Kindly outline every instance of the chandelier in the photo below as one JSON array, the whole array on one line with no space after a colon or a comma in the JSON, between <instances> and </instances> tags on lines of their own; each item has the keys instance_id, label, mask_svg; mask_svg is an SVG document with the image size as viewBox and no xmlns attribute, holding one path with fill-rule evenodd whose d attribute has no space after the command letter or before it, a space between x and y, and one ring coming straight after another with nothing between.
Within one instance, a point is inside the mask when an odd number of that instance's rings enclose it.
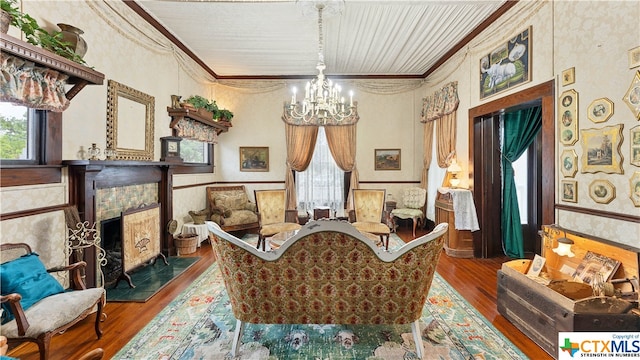
<instances>
[{"instance_id":1,"label":"chandelier","mask_svg":"<svg viewBox=\"0 0 640 360\"><path fill-rule=\"evenodd\" d=\"M348 102L343 95L341 86L325 78L324 71L326 67L324 62L323 45L322 20L322 12L325 7L325 3L317 3L316 8L318 12L318 31L319 35L318 52L319 57L316 69L319 71L317 77L306 83L304 90L304 96L299 102L297 98L297 90L294 86L290 103L285 102L283 118L286 122L302 125L345 125L357 122L359 117L357 111L357 102L353 102L353 91L350 91Z\"/></svg>"}]
</instances>

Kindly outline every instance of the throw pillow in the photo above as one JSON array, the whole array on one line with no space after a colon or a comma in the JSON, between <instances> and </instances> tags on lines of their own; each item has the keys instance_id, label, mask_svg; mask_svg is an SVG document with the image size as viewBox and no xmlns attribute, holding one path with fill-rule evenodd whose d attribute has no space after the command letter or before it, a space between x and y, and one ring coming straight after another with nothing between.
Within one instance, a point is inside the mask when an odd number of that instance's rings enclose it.
<instances>
[{"instance_id":1,"label":"throw pillow","mask_svg":"<svg viewBox=\"0 0 640 360\"><path fill-rule=\"evenodd\" d=\"M37 253L32 253L0 265L0 273L1 295L7 295L13 293L17 293L22 296L21 305L25 311L34 304L46 297L56 294L64 292L62 285L52 276L47 272ZM14 317L8 302L2 303L3 312L2 324L12 320Z\"/></svg>"}]
</instances>

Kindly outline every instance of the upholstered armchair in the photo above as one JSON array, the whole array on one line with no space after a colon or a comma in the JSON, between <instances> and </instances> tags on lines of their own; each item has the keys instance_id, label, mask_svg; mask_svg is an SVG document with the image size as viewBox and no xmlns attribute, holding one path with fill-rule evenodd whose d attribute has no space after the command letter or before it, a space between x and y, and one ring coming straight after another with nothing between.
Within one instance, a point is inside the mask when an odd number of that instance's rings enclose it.
<instances>
[{"instance_id":1,"label":"upholstered armchair","mask_svg":"<svg viewBox=\"0 0 640 360\"><path fill-rule=\"evenodd\" d=\"M210 220L216 222L225 231L241 231L251 229L259 228L258 216L256 210L256 204L250 201L243 184L238 186L206 187L208 205L208 209L210 216Z\"/></svg>"},{"instance_id":2,"label":"upholstered armchair","mask_svg":"<svg viewBox=\"0 0 640 360\"><path fill-rule=\"evenodd\" d=\"M388 251L388 242L390 231L389 227L382 222L385 200L385 190L353 189L353 196L354 209L350 217L352 224L358 231L362 232L371 233L380 236L380 240Z\"/></svg>"},{"instance_id":3,"label":"upholstered armchair","mask_svg":"<svg viewBox=\"0 0 640 360\"><path fill-rule=\"evenodd\" d=\"M257 248L261 247L264 252L266 243L265 238L269 237L281 232L298 230L302 227L296 222L287 221L290 219L297 219L297 211L293 210L288 211L294 216L287 215L286 204L286 191L283 189L279 190L254 190L255 195L260 227Z\"/></svg>"},{"instance_id":4,"label":"upholstered armchair","mask_svg":"<svg viewBox=\"0 0 640 360\"><path fill-rule=\"evenodd\" d=\"M87 265L84 261L69 265L47 270L36 253L32 252L28 244L20 243L9 243L0 245L0 256L2 260L0 267L0 277L1 289L0 302L2 306L2 335L6 337L10 345L25 342L35 342L38 346L41 360L48 359L50 341L53 336L63 332L92 313L96 307L95 329L98 339L102 336L100 324L105 296L104 288L86 288L79 271ZM48 273L69 270L74 290L66 291L58 281Z\"/></svg>"},{"instance_id":5,"label":"upholstered armchair","mask_svg":"<svg viewBox=\"0 0 640 360\"><path fill-rule=\"evenodd\" d=\"M413 237L415 238L416 234L415 232L417 224L423 224L425 216L423 210L426 200L426 189L414 187L404 189L402 197L402 207L392 210L391 214L394 221L394 229L395 227L395 218L408 219L412 219L413 223Z\"/></svg>"}]
</instances>

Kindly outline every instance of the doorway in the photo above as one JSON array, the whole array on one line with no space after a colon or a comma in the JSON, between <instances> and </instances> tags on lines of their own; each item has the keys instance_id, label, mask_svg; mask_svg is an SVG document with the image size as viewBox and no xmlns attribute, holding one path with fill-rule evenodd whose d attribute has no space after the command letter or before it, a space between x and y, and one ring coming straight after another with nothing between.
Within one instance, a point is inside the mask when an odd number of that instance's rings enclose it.
<instances>
[{"instance_id":1,"label":"doorway","mask_svg":"<svg viewBox=\"0 0 640 360\"><path fill-rule=\"evenodd\" d=\"M474 249L474 257L485 258L503 255L501 223L502 191L499 125L501 116L507 111L538 105L542 106L542 128L536 139L527 152L526 158L527 180L527 214L523 226L523 234L525 238L525 252L541 254L541 243L537 233L543 224L550 224L554 222L555 185L555 131L554 110L555 104L554 81L550 81L469 110L470 172L470 187L473 193L480 225L480 230L473 233Z\"/></svg>"}]
</instances>

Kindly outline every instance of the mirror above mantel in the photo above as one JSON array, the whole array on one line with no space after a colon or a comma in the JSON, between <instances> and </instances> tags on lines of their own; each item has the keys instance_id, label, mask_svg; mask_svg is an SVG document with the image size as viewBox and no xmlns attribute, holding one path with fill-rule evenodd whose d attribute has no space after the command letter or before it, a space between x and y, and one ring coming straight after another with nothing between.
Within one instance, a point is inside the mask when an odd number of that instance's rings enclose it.
<instances>
[{"instance_id":1,"label":"mirror above mantel","mask_svg":"<svg viewBox=\"0 0 640 360\"><path fill-rule=\"evenodd\" d=\"M112 80L108 80L107 110L107 148L116 150L115 160L135 160L152 161L154 156L154 123L155 101L154 97Z\"/></svg>"}]
</instances>

